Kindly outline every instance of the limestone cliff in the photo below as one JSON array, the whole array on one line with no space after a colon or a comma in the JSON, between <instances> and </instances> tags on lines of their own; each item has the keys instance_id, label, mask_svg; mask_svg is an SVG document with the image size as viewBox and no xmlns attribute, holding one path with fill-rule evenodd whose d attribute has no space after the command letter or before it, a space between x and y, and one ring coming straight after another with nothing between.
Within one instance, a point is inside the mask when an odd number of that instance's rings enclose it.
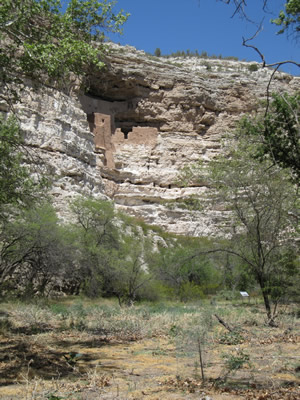
<instances>
[{"instance_id":1,"label":"limestone cliff","mask_svg":"<svg viewBox=\"0 0 300 400\"><path fill-rule=\"evenodd\" d=\"M35 148L43 163L55 178L52 193L58 208L64 209L65 201L79 192L99 197L106 195L112 198L119 208L152 224L159 225L172 232L194 235L213 235L224 223L224 210L212 209L209 214L195 216L178 207L171 209L165 205L167 200L174 200L196 193L200 195L208 190L204 183L200 187L180 188L177 182L178 171L186 164L200 160L208 161L221 151L222 139L235 125L241 114L255 111L258 103L265 95L271 72L267 69L250 72L249 63L224 60L205 60L196 58L178 59L155 58L133 48L111 45L107 60L107 68L91 79L89 93L80 95L79 99L71 98L51 89L46 89L36 92L28 88L25 93L20 107L22 124L25 131L27 144ZM273 79L270 90L293 91L300 89L300 79L279 72Z\"/></svg>"},{"instance_id":2,"label":"limestone cliff","mask_svg":"<svg viewBox=\"0 0 300 400\"><path fill-rule=\"evenodd\" d=\"M69 202L80 194L92 196L96 198L104 198L104 187L101 177L100 168L102 164L99 156L95 151L94 136L90 131L86 115L77 99L67 96L56 90L45 87L35 87L28 81L21 93L21 102L15 107L21 125L28 151L28 161L33 174L45 173L52 180L52 187L50 191L55 206L61 218L68 218Z\"/></svg>"},{"instance_id":3,"label":"limestone cliff","mask_svg":"<svg viewBox=\"0 0 300 400\"><path fill-rule=\"evenodd\" d=\"M185 165L200 159L208 161L221 151L222 138L235 127L235 123L243 113L249 113L256 110L259 101L265 97L271 71L266 69L252 72L249 63L224 60L206 60L194 58L165 59L152 57L130 47L123 47L112 45L108 60L107 70L91 81L90 96L81 96L82 107L89 117L91 130L95 133L96 150L102 153L103 161L101 172L106 188L106 193L113 198L117 206L131 214L142 218L151 224L157 224L170 231L182 234L199 235L213 235L224 223L224 210L212 209L208 215L193 215L178 207L171 209L165 205L166 201L178 199L196 193L200 195L209 189L204 184L200 187L182 188L178 186L178 171ZM300 90L300 80L285 74L276 74L269 91L285 91Z\"/></svg>"}]
</instances>

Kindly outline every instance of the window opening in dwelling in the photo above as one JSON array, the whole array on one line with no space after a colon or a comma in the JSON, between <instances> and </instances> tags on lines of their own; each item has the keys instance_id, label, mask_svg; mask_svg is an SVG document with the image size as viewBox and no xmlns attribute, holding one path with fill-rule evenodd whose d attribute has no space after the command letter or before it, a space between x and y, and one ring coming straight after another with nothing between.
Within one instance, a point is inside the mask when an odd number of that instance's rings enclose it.
<instances>
[{"instance_id":1,"label":"window opening in dwelling","mask_svg":"<svg viewBox=\"0 0 300 400\"><path fill-rule=\"evenodd\" d=\"M124 135L124 138L125 140L128 139L128 134L132 131L131 128L127 128L123 127L122 129L121 127L121 131Z\"/></svg>"}]
</instances>

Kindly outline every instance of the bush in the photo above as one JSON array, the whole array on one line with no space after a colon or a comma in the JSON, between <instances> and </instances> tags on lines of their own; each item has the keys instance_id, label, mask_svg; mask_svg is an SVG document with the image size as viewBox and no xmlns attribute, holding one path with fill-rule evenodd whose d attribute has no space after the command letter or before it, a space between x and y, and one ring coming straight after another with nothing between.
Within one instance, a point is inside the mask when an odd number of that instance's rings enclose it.
<instances>
[{"instance_id":1,"label":"bush","mask_svg":"<svg viewBox=\"0 0 300 400\"><path fill-rule=\"evenodd\" d=\"M156 48L154 54L156 57L161 57L161 52L160 48Z\"/></svg>"},{"instance_id":2,"label":"bush","mask_svg":"<svg viewBox=\"0 0 300 400\"><path fill-rule=\"evenodd\" d=\"M248 70L251 72L255 72L258 71L258 65L256 64L251 64L248 66Z\"/></svg>"},{"instance_id":3,"label":"bush","mask_svg":"<svg viewBox=\"0 0 300 400\"><path fill-rule=\"evenodd\" d=\"M238 331L233 331L231 332L227 332L221 335L219 339L219 343L230 345L235 345L243 343L245 339L244 338Z\"/></svg>"},{"instance_id":4,"label":"bush","mask_svg":"<svg viewBox=\"0 0 300 400\"><path fill-rule=\"evenodd\" d=\"M180 290L180 301L186 302L191 300L202 299L205 297L201 287L195 284L190 282L187 282L183 284Z\"/></svg>"}]
</instances>

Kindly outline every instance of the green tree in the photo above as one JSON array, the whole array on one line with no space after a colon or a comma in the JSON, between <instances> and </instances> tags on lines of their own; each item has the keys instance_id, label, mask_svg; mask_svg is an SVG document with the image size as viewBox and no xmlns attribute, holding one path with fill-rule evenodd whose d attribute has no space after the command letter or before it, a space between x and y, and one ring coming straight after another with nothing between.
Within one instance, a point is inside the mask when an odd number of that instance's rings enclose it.
<instances>
[{"instance_id":1,"label":"green tree","mask_svg":"<svg viewBox=\"0 0 300 400\"><path fill-rule=\"evenodd\" d=\"M161 49L160 48L156 48L154 54L156 57L161 57Z\"/></svg>"},{"instance_id":2,"label":"green tree","mask_svg":"<svg viewBox=\"0 0 300 400\"><path fill-rule=\"evenodd\" d=\"M109 248L116 247L119 240L119 231L116 224L114 223L116 216L113 203L105 200L96 200L83 198L79 198L72 203L71 208L75 215L77 220L77 223L83 231L82 239L88 244L89 242L94 243L97 245Z\"/></svg>"},{"instance_id":3,"label":"green tree","mask_svg":"<svg viewBox=\"0 0 300 400\"><path fill-rule=\"evenodd\" d=\"M206 179L211 187L215 189L215 201L225 203L230 211L231 237L230 245L215 250L233 255L239 259L241 263L257 282L262 294L267 315L270 324L274 324L278 302L294 283L299 272L296 241L298 219L297 214L297 188L290 182L288 173L277 166L272 167L268 159L260 162L254 158L257 148L246 139L239 136L239 141L234 141L228 149L226 156L220 157L211 163L207 170L193 166L189 171L189 178L194 181Z\"/></svg>"},{"instance_id":4,"label":"green tree","mask_svg":"<svg viewBox=\"0 0 300 400\"><path fill-rule=\"evenodd\" d=\"M37 198L39 190L46 182L45 180L39 182L35 182L31 179L29 170L23 165L25 151L23 148L23 141L20 129L15 118L12 116L6 119L0 116L0 222L9 216L8 207L18 207L27 205Z\"/></svg>"},{"instance_id":5,"label":"green tree","mask_svg":"<svg viewBox=\"0 0 300 400\"><path fill-rule=\"evenodd\" d=\"M270 104L267 111L263 115L259 115L255 120L253 117L246 117L242 119L239 127L240 135L245 136L255 144L255 148L254 157L261 160L265 159L269 159L283 168L289 168L294 179L300 182L300 95L274 94L273 99Z\"/></svg>"},{"instance_id":6,"label":"green tree","mask_svg":"<svg viewBox=\"0 0 300 400\"><path fill-rule=\"evenodd\" d=\"M0 7L0 40L1 44L0 61L0 78L9 92L9 84L24 76L28 76L40 81L58 85L66 89L65 82L70 82L72 77L81 78L88 73L89 67L101 68L104 64L101 58L104 48L103 43L104 31L121 32L121 28L128 16L122 12L114 15L113 11L114 1L82 0L70 0L64 13L60 0L2 0Z\"/></svg>"},{"instance_id":7,"label":"green tree","mask_svg":"<svg viewBox=\"0 0 300 400\"><path fill-rule=\"evenodd\" d=\"M72 206L72 208L77 220L77 224L80 228L76 234L78 242L78 247L81 252L80 262L81 266L81 275L85 292L91 296L96 296L100 294L113 295L117 296L120 304L135 302L140 290L150 281L151 276L148 270L148 265L151 261L152 252L152 248L151 244L148 240L144 240L140 232L138 233L137 227L127 218L116 212L112 203L104 200L78 199Z\"/></svg>"},{"instance_id":8,"label":"green tree","mask_svg":"<svg viewBox=\"0 0 300 400\"><path fill-rule=\"evenodd\" d=\"M171 289L175 296L181 301L185 301L194 297L200 297L215 290L219 285L220 281L220 277L218 272L206 255L207 252L211 245L209 241L203 238L189 238L185 240L171 242L167 248L161 248L154 268L157 279L162 282ZM199 255L200 248L203 254Z\"/></svg>"},{"instance_id":9,"label":"green tree","mask_svg":"<svg viewBox=\"0 0 300 400\"><path fill-rule=\"evenodd\" d=\"M153 253L152 242L142 237L140 233L134 232L131 227L127 234L123 235L118 248L114 252L110 252L108 256L108 268L104 269L102 273L105 281L105 289L107 293L115 295L118 299L120 305L132 305L138 299L143 298L143 293L152 279L152 275L150 271L153 258Z\"/></svg>"},{"instance_id":10,"label":"green tree","mask_svg":"<svg viewBox=\"0 0 300 400\"><path fill-rule=\"evenodd\" d=\"M36 293L43 295L47 294L54 287L63 287L65 282L70 279L70 273L75 280L76 273L74 266L74 259L75 251L72 238L67 229L60 224L52 206L46 203L24 211L12 221L6 221L0 236L1 245L0 250L0 290L5 291L9 289L12 291L18 287L21 293L31 294Z\"/></svg>"},{"instance_id":11,"label":"green tree","mask_svg":"<svg viewBox=\"0 0 300 400\"><path fill-rule=\"evenodd\" d=\"M82 286L87 294L91 296L97 296L101 294L104 284L104 280L102 271L109 268L110 255L118 248L119 238L119 232L117 227L114 223L115 217L115 211L112 203L104 200L96 200L80 198L75 200L71 207L76 219L76 224L74 228L77 245L79 251L79 255L80 270Z\"/></svg>"}]
</instances>

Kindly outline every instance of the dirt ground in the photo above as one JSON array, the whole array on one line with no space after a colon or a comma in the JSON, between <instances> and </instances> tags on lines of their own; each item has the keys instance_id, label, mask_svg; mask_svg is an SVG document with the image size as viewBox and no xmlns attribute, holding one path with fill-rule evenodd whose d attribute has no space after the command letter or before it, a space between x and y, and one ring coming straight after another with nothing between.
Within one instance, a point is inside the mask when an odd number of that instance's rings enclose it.
<instances>
[{"instance_id":1,"label":"dirt ground","mask_svg":"<svg viewBox=\"0 0 300 400\"><path fill-rule=\"evenodd\" d=\"M28 399L33 400L45 399L50 400L147 399L151 400L174 399L211 399L215 400L236 399L256 399L293 400L300 399L300 333L294 325L292 330L285 326L274 328L263 326L245 326L242 332L243 341L239 343L226 343L227 332L221 325L216 327L218 333L213 336L210 343L205 343L203 350L205 382L201 379L199 355L196 351L191 352L189 347L170 335L159 335L148 338L129 338L123 340L113 335L108 336L75 329L65 330L47 326L35 333L23 327L15 330L11 327L0 335L0 398L4 400ZM224 364L223 354L250 354L250 363L229 373Z\"/></svg>"}]
</instances>

